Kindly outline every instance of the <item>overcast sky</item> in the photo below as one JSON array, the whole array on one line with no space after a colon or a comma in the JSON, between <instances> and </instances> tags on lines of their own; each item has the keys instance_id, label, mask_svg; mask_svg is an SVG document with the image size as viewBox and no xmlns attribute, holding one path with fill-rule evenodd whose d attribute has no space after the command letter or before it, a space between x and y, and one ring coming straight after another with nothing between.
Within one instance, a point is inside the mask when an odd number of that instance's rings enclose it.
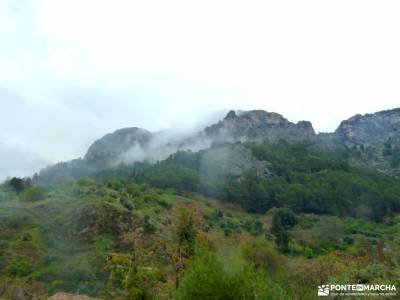
<instances>
[{"instance_id":1,"label":"overcast sky","mask_svg":"<svg viewBox=\"0 0 400 300\"><path fill-rule=\"evenodd\" d=\"M28 173L48 163L82 156L91 142L106 133L122 127L135 126L156 130L172 127L183 127L204 121L208 117L225 109L262 109L281 113L291 121L310 120L317 131L333 131L342 120L355 114L400 107L400 1L341 0L265 1L207 1L61 0L0 0L0 176Z\"/></svg>"}]
</instances>

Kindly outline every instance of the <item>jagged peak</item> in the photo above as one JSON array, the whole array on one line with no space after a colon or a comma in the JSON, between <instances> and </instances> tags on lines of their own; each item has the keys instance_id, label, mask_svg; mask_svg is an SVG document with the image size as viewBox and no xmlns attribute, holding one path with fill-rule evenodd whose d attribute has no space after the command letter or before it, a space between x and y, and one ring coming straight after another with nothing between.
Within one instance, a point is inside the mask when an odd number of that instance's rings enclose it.
<instances>
[{"instance_id":1,"label":"jagged peak","mask_svg":"<svg viewBox=\"0 0 400 300\"><path fill-rule=\"evenodd\" d=\"M378 144L383 142L394 135L400 134L400 108L395 108L395 109L379 111L378 112L361 115L362 114L357 114L348 119L341 122L335 132L347 145L358 144Z\"/></svg>"},{"instance_id":2,"label":"jagged peak","mask_svg":"<svg viewBox=\"0 0 400 300\"><path fill-rule=\"evenodd\" d=\"M241 120L246 121L244 120L250 121L254 123L279 124L282 123L289 123L289 121L280 114L274 112L270 112L263 110L255 110L243 111L237 112L233 110L231 110L225 117L222 122L236 120L234 121L240 122Z\"/></svg>"},{"instance_id":3,"label":"jagged peak","mask_svg":"<svg viewBox=\"0 0 400 300\"><path fill-rule=\"evenodd\" d=\"M143 128L137 127L126 127L124 128L118 129L116 130L112 133L110 134L121 134L138 133L151 133L151 132Z\"/></svg>"},{"instance_id":4,"label":"jagged peak","mask_svg":"<svg viewBox=\"0 0 400 300\"><path fill-rule=\"evenodd\" d=\"M289 121L280 114L263 110L238 111L231 110L222 121L205 128L204 135L210 138L215 139L221 142L228 141L258 140L267 139L272 141L276 141L280 139L286 139L291 141L309 139L315 136L315 132L310 122L306 121L301 121L297 123L293 123Z\"/></svg>"},{"instance_id":5,"label":"jagged peak","mask_svg":"<svg viewBox=\"0 0 400 300\"><path fill-rule=\"evenodd\" d=\"M359 113L354 115L347 119L342 121L341 124L345 122L360 120L362 119L369 118L377 117L382 116L387 116L395 114L396 115L400 115L400 108L392 108L394 109L383 110L372 113L368 113L362 114Z\"/></svg>"},{"instance_id":6,"label":"jagged peak","mask_svg":"<svg viewBox=\"0 0 400 300\"><path fill-rule=\"evenodd\" d=\"M95 141L89 148L85 156L85 161L95 161L99 160L102 161L106 157L111 157L122 154L127 151L136 143L143 145L150 141L154 134L151 132L145 129L137 127L128 127L126 128L119 129L111 133L107 134L101 138Z\"/></svg>"},{"instance_id":7,"label":"jagged peak","mask_svg":"<svg viewBox=\"0 0 400 300\"><path fill-rule=\"evenodd\" d=\"M225 116L224 120L226 120L233 119L237 117L236 112L233 110L229 111L229 113Z\"/></svg>"}]
</instances>

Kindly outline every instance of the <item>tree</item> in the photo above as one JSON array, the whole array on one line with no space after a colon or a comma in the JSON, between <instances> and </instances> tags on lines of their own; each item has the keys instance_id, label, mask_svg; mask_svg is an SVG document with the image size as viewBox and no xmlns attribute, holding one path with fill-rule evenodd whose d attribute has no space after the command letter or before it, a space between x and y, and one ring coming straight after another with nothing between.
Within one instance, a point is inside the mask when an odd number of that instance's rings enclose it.
<instances>
[{"instance_id":1,"label":"tree","mask_svg":"<svg viewBox=\"0 0 400 300\"><path fill-rule=\"evenodd\" d=\"M162 234L157 237L157 246L169 262L173 268L175 277L175 286L178 287L179 285L181 273L185 269L190 258L194 255L196 239L200 228L204 225L203 216L202 212L194 205L182 205L174 207L172 214L172 227L169 231L172 235L169 240L164 236Z\"/></svg>"},{"instance_id":2,"label":"tree","mask_svg":"<svg viewBox=\"0 0 400 300\"><path fill-rule=\"evenodd\" d=\"M178 245L182 248L183 252L187 257L191 256L194 252L194 246L196 237L198 232L198 228L202 223L202 215L196 206L191 205L189 206L179 206L175 207L172 213L173 219L173 231L176 237Z\"/></svg>"},{"instance_id":3,"label":"tree","mask_svg":"<svg viewBox=\"0 0 400 300\"><path fill-rule=\"evenodd\" d=\"M285 253L288 252L289 236L289 235L282 223L282 221L278 214L275 214L273 220L272 226L271 229L271 233L275 236L276 242L277 245L280 251Z\"/></svg>"},{"instance_id":4,"label":"tree","mask_svg":"<svg viewBox=\"0 0 400 300\"><path fill-rule=\"evenodd\" d=\"M19 193L23 191L26 188L31 186L31 182L30 179L24 179L16 177L13 177L9 182L10 186L13 188L15 192Z\"/></svg>"},{"instance_id":5,"label":"tree","mask_svg":"<svg viewBox=\"0 0 400 300\"><path fill-rule=\"evenodd\" d=\"M297 224L298 223L298 219L292 210L285 208L281 208L275 213L274 218L279 218L280 220L280 222L285 230L287 230L291 228Z\"/></svg>"},{"instance_id":6,"label":"tree","mask_svg":"<svg viewBox=\"0 0 400 300\"><path fill-rule=\"evenodd\" d=\"M110 255L109 262L109 267L112 273L109 280L109 287L117 286L122 290L126 300L147 299L154 299L156 295L157 287L164 280L161 268L157 259L156 249L150 236L143 231L143 228L139 227L137 229L125 234L123 240L126 244L130 246L131 250L129 255L114 253Z\"/></svg>"}]
</instances>

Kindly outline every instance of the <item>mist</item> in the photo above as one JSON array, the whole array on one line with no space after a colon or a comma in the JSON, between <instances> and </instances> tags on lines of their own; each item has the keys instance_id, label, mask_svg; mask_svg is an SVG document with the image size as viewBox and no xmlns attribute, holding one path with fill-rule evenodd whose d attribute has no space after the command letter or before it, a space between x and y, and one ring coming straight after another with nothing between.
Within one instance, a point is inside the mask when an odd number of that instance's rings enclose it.
<instances>
[{"instance_id":1,"label":"mist","mask_svg":"<svg viewBox=\"0 0 400 300\"><path fill-rule=\"evenodd\" d=\"M31 152L27 149L22 148L16 145L9 145L0 143L0 157L2 158L0 161L0 181L8 177L17 176L22 177L32 175L32 170L37 170L50 163L50 162L36 153Z\"/></svg>"},{"instance_id":2,"label":"mist","mask_svg":"<svg viewBox=\"0 0 400 300\"><path fill-rule=\"evenodd\" d=\"M168 2L106 1L24 1L0 0L0 7L0 130L1 152L9 154L0 158L3 174L29 175L47 164L82 157L91 143L105 134L126 127L140 127L151 131L192 129L210 123L210 117L217 112L233 109L243 110L260 109L279 113L291 121L310 120L316 131L334 131L340 121L358 113L367 113L396 107L400 101L400 93L398 88L400 63L400 43L395 39L400 23L397 12L400 4L392 0L381 6L372 1L361 1L326 3L310 1L300 4L295 1L274 2L256 1L248 5L226 1L204 1L201 5L179 1ZM21 165L21 161L34 161L38 163ZM17 147L20 151L8 151L7 147ZM314 7L318 7L318 14L312 13ZM18 159L23 151L24 160Z\"/></svg>"},{"instance_id":3,"label":"mist","mask_svg":"<svg viewBox=\"0 0 400 300\"><path fill-rule=\"evenodd\" d=\"M376 297L384 295L394 299L396 294L382 287L399 285L400 230L400 0L351 0L322 1L318 0L242 1L220 0L189 1L185 0L0 0L0 299L94 299L314 299L317 295L335 297L333 286L338 282ZM343 295L358 295L348 288Z\"/></svg>"}]
</instances>

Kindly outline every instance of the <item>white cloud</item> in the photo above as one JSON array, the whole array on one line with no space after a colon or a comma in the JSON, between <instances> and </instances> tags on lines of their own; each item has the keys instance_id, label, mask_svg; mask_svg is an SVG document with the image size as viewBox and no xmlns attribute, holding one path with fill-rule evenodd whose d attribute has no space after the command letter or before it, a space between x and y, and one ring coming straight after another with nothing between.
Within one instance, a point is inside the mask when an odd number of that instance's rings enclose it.
<instances>
[{"instance_id":1,"label":"white cloud","mask_svg":"<svg viewBox=\"0 0 400 300\"><path fill-rule=\"evenodd\" d=\"M0 111L0 140L22 142L35 152L51 160L63 160L82 155L90 141L108 131L127 126L141 126L153 130L172 126L183 126L202 119L212 112L230 108L252 109L258 108L281 113L293 121L304 119L311 120L318 131L333 131L340 121L356 113L364 113L400 106L400 91L397 84L400 80L400 42L398 38L400 27L400 3L396 1L345 0L333 1L314 0L296 1L197 1L69 0L26 0L22 1L0 0L0 87L12 92L0 94L0 103L5 108ZM16 106L15 94L21 99Z\"/></svg>"},{"instance_id":2,"label":"white cloud","mask_svg":"<svg viewBox=\"0 0 400 300\"><path fill-rule=\"evenodd\" d=\"M31 151L16 144L12 145L0 143L0 182L4 179L8 177L17 176L23 176L32 175L32 171L41 168L49 162L38 154Z\"/></svg>"}]
</instances>

